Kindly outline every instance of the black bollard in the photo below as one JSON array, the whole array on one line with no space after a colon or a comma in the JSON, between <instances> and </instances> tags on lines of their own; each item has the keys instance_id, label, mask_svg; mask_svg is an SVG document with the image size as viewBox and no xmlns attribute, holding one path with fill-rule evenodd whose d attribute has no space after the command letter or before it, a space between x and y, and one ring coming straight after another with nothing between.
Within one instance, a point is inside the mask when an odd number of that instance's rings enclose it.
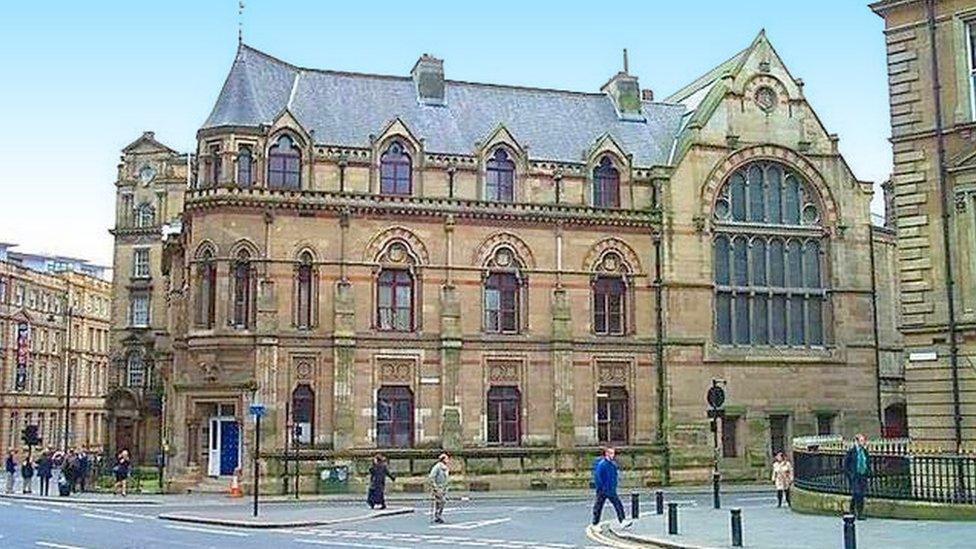
<instances>
[{"instance_id":1,"label":"black bollard","mask_svg":"<svg viewBox=\"0 0 976 549\"><path fill-rule=\"evenodd\" d=\"M638 519L640 514L640 505L639 498L640 496L638 492L631 492L631 519Z\"/></svg>"},{"instance_id":2,"label":"black bollard","mask_svg":"<svg viewBox=\"0 0 976 549\"><path fill-rule=\"evenodd\" d=\"M664 495L662 490L658 490L655 492L656 508L656 515L664 515Z\"/></svg>"},{"instance_id":3,"label":"black bollard","mask_svg":"<svg viewBox=\"0 0 976 549\"><path fill-rule=\"evenodd\" d=\"M741 509L730 509L731 517L731 538L733 547L742 547L742 532Z\"/></svg>"},{"instance_id":4,"label":"black bollard","mask_svg":"<svg viewBox=\"0 0 976 549\"><path fill-rule=\"evenodd\" d=\"M713 505L715 509L720 509L720 479L721 477L719 472L713 472Z\"/></svg>"},{"instance_id":5,"label":"black bollard","mask_svg":"<svg viewBox=\"0 0 976 549\"><path fill-rule=\"evenodd\" d=\"M844 548L847 549L856 549L855 518L854 514L846 514L843 516Z\"/></svg>"},{"instance_id":6,"label":"black bollard","mask_svg":"<svg viewBox=\"0 0 976 549\"><path fill-rule=\"evenodd\" d=\"M678 503L667 503L668 511L668 534L673 535L678 535Z\"/></svg>"}]
</instances>

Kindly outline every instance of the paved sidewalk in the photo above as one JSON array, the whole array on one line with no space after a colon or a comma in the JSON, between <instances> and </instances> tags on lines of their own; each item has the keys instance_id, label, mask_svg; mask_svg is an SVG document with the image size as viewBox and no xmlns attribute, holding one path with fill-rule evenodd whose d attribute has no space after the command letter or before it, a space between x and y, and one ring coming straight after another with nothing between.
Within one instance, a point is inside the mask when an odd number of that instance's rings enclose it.
<instances>
[{"instance_id":1,"label":"paved sidewalk","mask_svg":"<svg viewBox=\"0 0 976 549\"><path fill-rule=\"evenodd\" d=\"M614 523L604 523L603 529L587 531L592 539L599 541L601 535L630 547L709 548L731 547L730 514L729 509L720 509L679 507L679 535L667 535L666 515L646 515L634 522L631 528L625 529ZM742 512L743 547L762 548L821 549L843 547L843 523L841 517L795 514L787 508L770 507L745 507ZM942 549L974 547L975 524L963 522L925 521L911 521L870 518L856 523L856 541L859 549L884 548L938 547Z\"/></svg>"},{"instance_id":2,"label":"paved sidewalk","mask_svg":"<svg viewBox=\"0 0 976 549\"><path fill-rule=\"evenodd\" d=\"M415 508L405 506L388 508L384 510L370 510L365 504L361 507L317 505L313 503L297 506L273 505L259 508L259 517L252 517L253 509L249 502L238 505L194 509L192 512L166 513L158 515L159 519L181 522L232 527L251 528L292 528L331 525L382 518L413 513Z\"/></svg>"}]
</instances>

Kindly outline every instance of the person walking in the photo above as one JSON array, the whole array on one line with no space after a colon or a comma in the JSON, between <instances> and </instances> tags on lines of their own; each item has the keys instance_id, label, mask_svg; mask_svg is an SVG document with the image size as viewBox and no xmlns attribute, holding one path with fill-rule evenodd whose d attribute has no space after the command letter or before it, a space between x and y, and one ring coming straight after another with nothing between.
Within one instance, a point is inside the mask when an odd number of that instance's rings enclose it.
<instances>
[{"instance_id":1,"label":"person walking","mask_svg":"<svg viewBox=\"0 0 976 549\"><path fill-rule=\"evenodd\" d=\"M16 450L10 449L5 459L6 487L5 493L9 494L13 493L17 470Z\"/></svg>"},{"instance_id":2,"label":"person walking","mask_svg":"<svg viewBox=\"0 0 976 549\"><path fill-rule=\"evenodd\" d=\"M782 507L784 496L788 506L791 506L790 497L790 490L794 478L792 465L783 452L779 452L775 455L772 470L772 480L775 485L777 496L777 507Z\"/></svg>"},{"instance_id":3,"label":"person walking","mask_svg":"<svg viewBox=\"0 0 976 549\"><path fill-rule=\"evenodd\" d=\"M372 510L377 505L382 509L386 509L385 498L385 482L387 477L392 481L396 480L394 475L390 471L385 457L381 454L376 454L373 459L373 462L369 470L370 480L367 502Z\"/></svg>"},{"instance_id":4,"label":"person walking","mask_svg":"<svg viewBox=\"0 0 976 549\"><path fill-rule=\"evenodd\" d=\"M446 452L439 455L438 460L432 467L429 473L428 478L431 490L433 509L433 522L440 524L444 523L442 516L444 510L446 499L446 492L448 488L449 480L449 467L450 457Z\"/></svg>"},{"instance_id":5,"label":"person walking","mask_svg":"<svg viewBox=\"0 0 976 549\"><path fill-rule=\"evenodd\" d=\"M89 455L84 450L80 450L78 457L78 483L80 492L85 492L87 481L91 468L91 463Z\"/></svg>"},{"instance_id":6,"label":"person walking","mask_svg":"<svg viewBox=\"0 0 976 549\"><path fill-rule=\"evenodd\" d=\"M618 477L618 468L615 458L616 453L614 447L606 447L601 456L593 464L593 481L596 494L593 510L592 525L599 524L605 502L609 500L614 508L619 522L627 529L632 525L632 521L626 520L624 507L617 493Z\"/></svg>"},{"instance_id":7,"label":"person walking","mask_svg":"<svg viewBox=\"0 0 976 549\"><path fill-rule=\"evenodd\" d=\"M39 479L39 488L41 496L48 496L49 492L50 480L52 476L53 463L48 451L44 450L41 454L37 461L37 475Z\"/></svg>"},{"instance_id":8,"label":"person walking","mask_svg":"<svg viewBox=\"0 0 976 549\"><path fill-rule=\"evenodd\" d=\"M114 468L115 480L115 493L124 497L126 496L127 481L131 466L129 458L129 454L127 450L123 449L119 454Z\"/></svg>"},{"instance_id":9,"label":"person walking","mask_svg":"<svg viewBox=\"0 0 976 549\"><path fill-rule=\"evenodd\" d=\"M32 494L32 485L34 474L34 466L31 461L29 453L23 461L21 465L21 476L23 480L22 494Z\"/></svg>"},{"instance_id":10,"label":"person walking","mask_svg":"<svg viewBox=\"0 0 976 549\"><path fill-rule=\"evenodd\" d=\"M852 497L850 505L850 512L855 515L857 520L864 520L864 505L867 488L867 483L870 472L870 457L866 448L866 435L858 433L855 437L855 443L847 452L844 459L844 469L850 489Z\"/></svg>"}]
</instances>

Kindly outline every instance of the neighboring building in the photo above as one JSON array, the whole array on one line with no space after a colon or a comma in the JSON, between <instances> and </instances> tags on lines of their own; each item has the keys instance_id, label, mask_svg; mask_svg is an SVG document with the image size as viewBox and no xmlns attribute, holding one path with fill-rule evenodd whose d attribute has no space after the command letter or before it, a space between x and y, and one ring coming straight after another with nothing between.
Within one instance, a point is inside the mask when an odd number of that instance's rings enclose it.
<instances>
[{"instance_id":1,"label":"neighboring building","mask_svg":"<svg viewBox=\"0 0 976 549\"><path fill-rule=\"evenodd\" d=\"M231 472L251 450L247 406L255 397L268 408L261 450L280 451L296 423L308 459L367 456L378 447L404 461L443 446L455 452L464 476L522 471L515 482L549 474L551 482L584 482L595 447L609 443L625 446L626 474L644 481L699 479L709 476L713 455L703 396L715 377L726 380L728 414L719 440L727 477L763 478L773 450L788 450L792 434L879 432L878 353L898 352L897 334L885 328L877 352L872 323L871 238L876 241L878 291L891 293L891 237L870 227L871 183L856 180L804 96L802 82L792 77L762 32L749 47L660 103L625 68L594 94L446 80L442 61L424 54L405 78L298 68L242 44L209 119L199 131L196 170L178 229L139 232L151 251L153 310L168 295L168 328L154 315L138 341L157 350L154 360L165 375L165 418L170 474L183 483ZM131 245L116 228L116 319L132 294ZM119 177L120 198L137 184L141 158L127 153ZM164 222L179 216L182 172L173 174ZM186 159L153 141L151 150L176 166ZM891 311L878 311L890 325Z\"/></svg>"},{"instance_id":2,"label":"neighboring building","mask_svg":"<svg viewBox=\"0 0 976 549\"><path fill-rule=\"evenodd\" d=\"M51 273L74 272L102 279L106 278L107 267L101 266L86 260L57 255L26 253L12 250L17 245L13 244L0 242L0 261L5 261L40 272Z\"/></svg>"},{"instance_id":3,"label":"neighboring building","mask_svg":"<svg viewBox=\"0 0 976 549\"><path fill-rule=\"evenodd\" d=\"M69 271L54 275L35 271L7 261L0 261L0 398L0 451L21 447L21 430L28 424L37 424L44 446L61 449L64 443L65 398L68 374L62 365L71 364L71 399L67 445L102 451L107 435L104 400L108 371L108 337L111 288L107 281L87 275ZM65 344L70 329L70 343Z\"/></svg>"},{"instance_id":4,"label":"neighboring building","mask_svg":"<svg viewBox=\"0 0 976 549\"><path fill-rule=\"evenodd\" d=\"M976 368L971 358L976 352L976 202L976 148L974 144L976 113L976 3L972 0L887 0L871 4L871 8L885 19L885 37L888 65L894 169L891 181L897 230L900 322L905 348L905 386L909 432L912 438L947 450L976 449Z\"/></svg>"},{"instance_id":5,"label":"neighboring building","mask_svg":"<svg viewBox=\"0 0 976 549\"><path fill-rule=\"evenodd\" d=\"M127 448L135 461L153 463L160 448L161 436L159 425L162 402L161 366L170 363L166 324L168 298L161 268L163 235L174 228L178 231L187 179L187 156L179 154L156 141L152 132L147 132L123 150L116 185L116 221L111 232L115 238L112 289L113 300L111 345L112 355L107 406L109 417L109 444L113 453Z\"/></svg>"}]
</instances>

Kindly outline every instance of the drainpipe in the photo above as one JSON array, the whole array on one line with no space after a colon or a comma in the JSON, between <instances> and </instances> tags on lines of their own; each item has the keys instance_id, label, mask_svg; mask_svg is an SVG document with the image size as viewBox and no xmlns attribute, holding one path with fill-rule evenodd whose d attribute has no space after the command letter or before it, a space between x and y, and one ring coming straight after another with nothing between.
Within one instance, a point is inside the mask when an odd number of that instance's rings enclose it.
<instances>
[{"instance_id":1,"label":"drainpipe","mask_svg":"<svg viewBox=\"0 0 976 549\"><path fill-rule=\"evenodd\" d=\"M937 34L936 29L935 0L925 0L929 36L932 77L932 90L934 101L938 172L938 178L944 259L945 283L947 306L948 333L953 402L953 419L955 439L955 452L959 453L962 446L962 420L959 389L958 362L958 351L956 337L957 330L954 299L954 281L952 271L949 222L950 218L946 177L945 152L942 118L941 89L936 42Z\"/></svg>"},{"instance_id":2,"label":"drainpipe","mask_svg":"<svg viewBox=\"0 0 976 549\"><path fill-rule=\"evenodd\" d=\"M880 350L877 295L875 254L874 237L874 229L870 220L868 226L871 279L872 313L872 327L873 331L876 383L876 399L877 417L879 422L880 434L883 439L885 432L884 420L882 408Z\"/></svg>"},{"instance_id":3,"label":"drainpipe","mask_svg":"<svg viewBox=\"0 0 976 549\"><path fill-rule=\"evenodd\" d=\"M655 272L654 279L656 335L655 344L655 360L657 368L657 392L658 410L657 441L663 450L662 461L662 485L670 485L670 479L671 459L667 433L667 427L666 378L664 356L664 343L665 331L663 309L662 246L662 234L658 231L654 236ZM660 188L654 194L654 209L660 213L658 196ZM659 224L662 229L664 227L659 214Z\"/></svg>"}]
</instances>

